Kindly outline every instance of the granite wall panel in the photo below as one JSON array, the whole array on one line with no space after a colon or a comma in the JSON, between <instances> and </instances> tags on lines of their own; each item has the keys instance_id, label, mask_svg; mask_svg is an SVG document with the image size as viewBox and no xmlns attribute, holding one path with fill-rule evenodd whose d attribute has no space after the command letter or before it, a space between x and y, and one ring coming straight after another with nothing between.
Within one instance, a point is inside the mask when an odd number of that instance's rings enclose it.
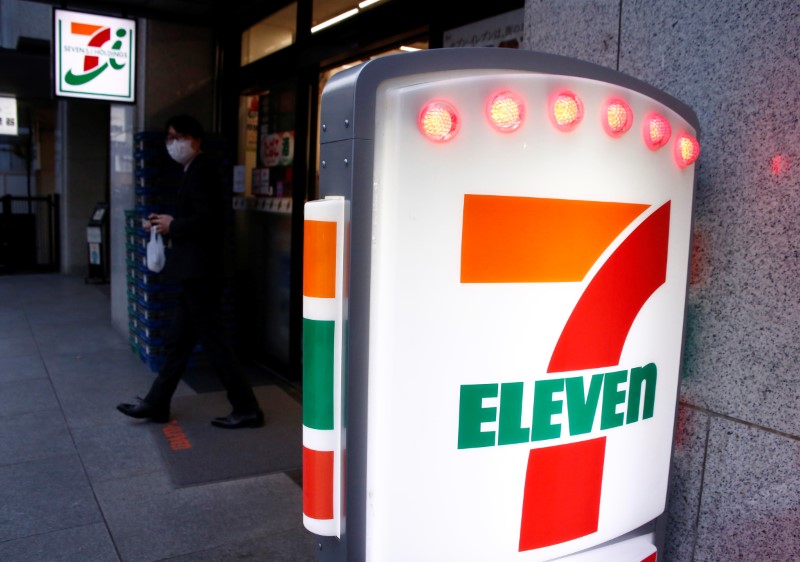
<instances>
[{"instance_id":1,"label":"granite wall panel","mask_svg":"<svg viewBox=\"0 0 800 562\"><path fill-rule=\"evenodd\" d=\"M690 290L682 400L748 422L800 436L800 375L796 365L800 350L800 287L799 232L800 195L798 174L800 126L796 111L800 108L800 4L791 1L746 3L719 0L704 3L666 2L623 2L620 70L644 80L672 94L695 109L700 121L702 153L698 166L695 221L695 271Z\"/></svg>"},{"instance_id":2,"label":"granite wall panel","mask_svg":"<svg viewBox=\"0 0 800 562\"><path fill-rule=\"evenodd\" d=\"M618 48L619 12L619 0L566 0L555 2L544 0L528 0L526 3L525 32L523 48L578 58L611 68L616 68Z\"/></svg>"},{"instance_id":3,"label":"granite wall panel","mask_svg":"<svg viewBox=\"0 0 800 562\"><path fill-rule=\"evenodd\" d=\"M666 550L665 559L671 561L691 561L697 537L696 528L699 511L709 423L709 416L705 413L686 406L681 406L678 413L668 502L668 521L665 545Z\"/></svg>"},{"instance_id":4,"label":"granite wall panel","mask_svg":"<svg viewBox=\"0 0 800 562\"><path fill-rule=\"evenodd\" d=\"M687 320L679 416L668 510L669 520L665 559L669 562L710 562L734 560L800 560L798 473L800 425L800 219L800 4L794 0L751 2L665 0L561 1L527 0L525 48L592 61L648 82L693 107L700 121L702 153L696 169L697 179L692 270L687 303Z\"/></svg>"},{"instance_id":5,"label":"granite wall panel","mask_svg":"<svg viewBox=\"0 0 800 562\"><path fill-rule=\"evenodd\" d=\"M800 442L795 439L723 418L711 417L710 425L694 560L699 561L724 561L739 560L781 562L792 562L800 559L800 467Z\"/></svg>"}]
</instances>

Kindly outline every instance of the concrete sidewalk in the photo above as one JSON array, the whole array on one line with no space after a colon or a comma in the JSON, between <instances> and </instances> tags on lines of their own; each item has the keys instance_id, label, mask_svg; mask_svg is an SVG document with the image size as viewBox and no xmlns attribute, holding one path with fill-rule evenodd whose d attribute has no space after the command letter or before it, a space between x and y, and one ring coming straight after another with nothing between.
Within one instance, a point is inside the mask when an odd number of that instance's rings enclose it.
<instances>
[{"instance_id":1,"label":"concrete sidewalk","mask_svg":"<svg viewBox=\"0 0 800 562\"><path fill-rule=\"evenodd\" d=\"M315 540L302 526L302 489L289 474L280 473L183 488L173 486L149 428L118 413L114 405L145 393L155 375L133 354L127 340L111 328L108 286L86 285L82 278L51 274L0 277L0 561L223 561L234 560L287 561L314 560ZM194 394L189 386L182 382L177 395Z\"/></svg>"}]
</instances>

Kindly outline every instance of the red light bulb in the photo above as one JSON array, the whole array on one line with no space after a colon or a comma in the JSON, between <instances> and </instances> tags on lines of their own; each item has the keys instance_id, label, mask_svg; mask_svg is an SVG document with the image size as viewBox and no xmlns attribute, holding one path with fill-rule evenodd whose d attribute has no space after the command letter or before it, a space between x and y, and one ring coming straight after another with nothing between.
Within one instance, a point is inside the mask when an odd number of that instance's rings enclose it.
<instances>
[{"instance_id":1,"label":"red light bulb","mask_svg":"<svg viewBox=\"0 0 800 562\"><path fill-rule=\"evenodd\" d=\"M675 159L679 167L683 169L694 163L700 155L700 146L698 141L692 136L686 133L680 133L676 138L674 148L674 153Z\"/></svg>"},{"instance_id":2,"label":"red light bulb","mask_svg":"<svg viewBox=\"0 0 800 562\"><path fill-rule=\"evenodd\" d=\"M620 99L614 99L607 103L606 108L602 117L602 123L605 130L612 137L620 137L630 129L633 123L633 114L629 105L624 101Z\"/></svg>"},{"instance_id":3,"label":"red light bulb","mask_svg":"<svg viewBox=\"0 0 800 562\"><path fill-rule=\"evenodd\" d=\"M579 97L575 94L569 91L565 91L559 93L552 98L550 108L550 114L551 120L558 129L564 131L571 131L580 123L583 117L583 105Z\"/></svg>"},{"instance_id":4,"label":"red light bulb","mask_svg":"<svg viewBox=\"0 0 800 562\"><path fill-rule=\"evenodd\" d=\"M418 126L423 135L435 142L446 142L452 139L457 133L460 126L460 120L454 106L448 102L440 100L434 100L427 103L420 112L418 119Z\"/></svg>"},{"instance_id":5,"label":"red light bulb","mask_svg":"<svg viewBox=\"0 0 800 562\"><path fill-rule=\"evenodd\" d=\"M655 113L651 113L645 118L643 126L643 135L645 143L651 150L656 150L667 144L671 136L671 126L668 120L659 114Z\"/></svg>"},{"instance_id":6,"label":"red light bulb","mask_svg":"<svg viewBox=\"0 0 800 562\"><path fill-rule=\"evenodd\" d=\"M522 123L525 117L525 108L524 104L519 96L509 91L504 91L491 98L487 106L487 114L490 122L498 131L505 132L511 132L517 130Z\"/></svg>"}]
</instances>

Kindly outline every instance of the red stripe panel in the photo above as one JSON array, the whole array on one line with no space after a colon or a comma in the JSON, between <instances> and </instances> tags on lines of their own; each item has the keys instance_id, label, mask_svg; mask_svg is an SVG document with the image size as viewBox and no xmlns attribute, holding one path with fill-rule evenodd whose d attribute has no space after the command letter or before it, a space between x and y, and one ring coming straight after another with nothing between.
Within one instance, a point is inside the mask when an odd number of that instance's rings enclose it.
<instances>
[{"instance_id":1,"label":"red stripe panel","mask_svg":"<svg viewBox=\"0 0 800 562\"><path fill-rule=\"evenodd\" d=\"M303 447L303 511L305 515L314 519L324 520L333 518L333 479L334 455L333 451L318 451Z\"/></svg>"},{"instance_id":2,"label":"red stripe panel","mask_svg":"<svg viewBox=\"0 0 800 562\"><path fill-rule=\"evenodd\" d=\"M641 561L642 562L657 562L657 553L653 553Z\"/></svg>"},{"instance_id":3,"label":"red stripe panel","mask_svg":"<svg viewBox=\"0 0 800 562\"><path fill-rule=\"evenodd\" d=\"M553 353L548 369L549 373L613 366L618 364L630 328L641 308L653 293L665 282L669 233L670 203L667 202L643 222L618 248L597 273L584 292L566 324Z\"/></svg>"},{"instance_id":4,"label":"red stripe panel","mask_svg":"<svg viewBox=\"0 0 800 562\"><path fill-rule=\"evenodd\" d=\"M100 47L112 38L110 28L105 28L92 38L89 43L89 46ZM88 71L98 66L100 60L95 56L84 56L84 71Z\"/></svg>"},{"instance_id":5,"label":"red stripe panel","mask_svg":"<svg viewBox=\"0 0 800 562\"><path fill-rule=\"evenodd\" d=\"M602 483L606 438L601 437L592 440L531 450L529 454L523 501L519 548L520 552L554 545L585 536L597 531Z\"/></svg>"},{"instance_id":6,"label":"red stripe panel","mask_svg":"<svg viewBox=\"0 0 800 562\"><path fill-rule=\"evenodd\" d=\"M99 47L103 45L111 39L111 32L110 28L105 28L96 35L92 37L88 44L90 46Z\"/></svg>"},{"instance_id":7,"label":"red stripe panel","mask_svg":"<svg viewBox=\"0 0 800 562\"><path fill-rule=\"evenodd\" d=\"M84 66L83 70L88 71L98 66L99 62L99 58L95 56L84 56Z\"/></svg>"}]
</instances>

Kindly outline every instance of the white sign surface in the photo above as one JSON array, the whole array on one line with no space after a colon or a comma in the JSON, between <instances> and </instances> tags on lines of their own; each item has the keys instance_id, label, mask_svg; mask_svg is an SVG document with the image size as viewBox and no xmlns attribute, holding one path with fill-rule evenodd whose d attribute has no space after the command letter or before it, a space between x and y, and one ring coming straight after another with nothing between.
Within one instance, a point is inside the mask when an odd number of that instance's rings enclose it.
<instances>
[{"instance_id":1,"label":"white sign surface","mask_svg":"<svg viewBox=\"0 0 800 562\"><path fill-rule=\"evenodd\" d=\"M12 97L0 97L0 134L18 136L18 128L17 105L16 99Z\"/></svg>"},{"instance_id":2,"label":"white sign surface","mask_svg":"<svg viewBox=\"0 0 800 562\"><path fill-rule=\"evenodd\" d=\"M54 64L56 95L60 96L124 102L135 102L136 40L136 20L109 17L56 9L54 13Z\"/></svg>"},{"instance_id":3,"label":"white sign surface","mask_svg":"<svg viewBox=\"0 0 800 562\"><path fill-rule=\"evenodd\" d=\"M388 79L377 93L369 339L369 412L367 458L367 559L386 562L460 560L545 562L599 545L651 521L664 511L677 395L689 253L694 170L676 165L673 144L679 133L697 134L676 112L637 91L589 79L520 72L452 72ZM433 132L451 127L452 134L429 140L421 129L425 107L433 101L454 111ZM671 142L654 151L644 140L648 116L657 112L672 125ZM497 117L505 132L490 124L490 101L503 91L523 105L505 114L522 118L516 125ZM609 105L612 99L627 103L634 127L609 134L607 121L625 104ZM559 130L556 120L570 118L573 109L583 116Z\"/></svg>"}]
</instances>

